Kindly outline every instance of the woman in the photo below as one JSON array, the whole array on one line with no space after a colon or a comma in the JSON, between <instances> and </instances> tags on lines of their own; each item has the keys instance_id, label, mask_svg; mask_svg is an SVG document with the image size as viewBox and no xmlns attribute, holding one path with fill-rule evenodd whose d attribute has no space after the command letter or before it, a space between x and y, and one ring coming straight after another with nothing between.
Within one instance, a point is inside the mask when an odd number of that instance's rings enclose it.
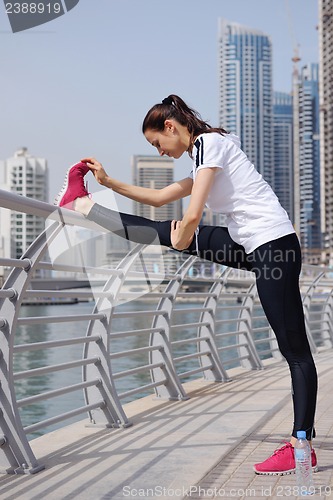
<instances>
[{"instance_id":1,"label":"woman","mask_svg":"<svg viewBox=\"0 0 333 500\"><path fill-rule=\"evenodd\" d=\"M109 177L100 163L92 158L86 158L69 169L64 187L60 193L58 204L78 211L94 222L132 241L143 243L156 243L193 254L205 259L236 268L246 269L255 273L258 293L267 318L275 333L280 350L290 366L293 390L294 424L290 442L276 451L266 461L253 465L257 474L285 474L295 471L293 447L298 430L305 430L310 444L314 433L314 420L317 390L317 374L306 334L302 304L299 287L299 276L301 268L301 253L298 239L289 218L270 187L256 170L240 147L239 138L221 128L213 128L206 122L178 96L171 95L151 108L144 119L142 130L146 138L161 154L177 159L187 152L193 161L193 170L189 176L160 190L130 185ZM89 197L84 185L84 176L90 169L99 183L132 200L154 206L160 206L190 195L190 203L181 221L154 221L127 214L120 214L94 203ZM227 216L227 227L199 225L205 205ZM312 449L312 467L317 468L317 458Z\"/></svg>"}]
</instances>

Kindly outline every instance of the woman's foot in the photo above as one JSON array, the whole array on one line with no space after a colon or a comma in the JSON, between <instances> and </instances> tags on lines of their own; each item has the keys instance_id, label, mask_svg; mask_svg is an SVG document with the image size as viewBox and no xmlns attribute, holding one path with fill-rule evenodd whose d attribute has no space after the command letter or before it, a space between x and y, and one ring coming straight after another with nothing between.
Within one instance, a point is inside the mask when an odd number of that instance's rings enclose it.
<instances>
[{"instance_id":1,"label":"woman's foot","mask_svg":"<svg viewBox=\"0 0 333 500\"><path fill-rule=\"evenodd\" d=\"M287 444L278 449L274 451L273 455L264 461L260 463L254 464L254 470L257 474L270 475L281 475L290 474L295 472L295 467L294 448L291 443L285 443ZM311 454L312 467L314 472L318 470L316 454L313 448Z\"/></svg>"},{"instance_id":2,"label":"woman's foot","mask_svg":"<svg viewBox=\"0 0 333 500\"><path fill-rule=\"evenodd\" d=\"M74 202L73 203L73 210L77 211L85 216L87 216L89 213L94 203L89 194L88 196L76 198Z\"/></svg>"},{"instance_id":3,"label":"woman's foot","mask_svg":"<svg viewBox=\"0 0 333 500\"><path fill-rule=\"evenodd\" d=\"M90 170L85 163L81 162L70 167L67 171L63 187L57 196L55 200L54 204L60 207L64 207L73 210L78 209L74 206L78 204L73 202L77 199L90 196L87 190L85 185L84 178L88 171ZM89 198L87 198L90 202Z\"/></svg>"}]
</instances>

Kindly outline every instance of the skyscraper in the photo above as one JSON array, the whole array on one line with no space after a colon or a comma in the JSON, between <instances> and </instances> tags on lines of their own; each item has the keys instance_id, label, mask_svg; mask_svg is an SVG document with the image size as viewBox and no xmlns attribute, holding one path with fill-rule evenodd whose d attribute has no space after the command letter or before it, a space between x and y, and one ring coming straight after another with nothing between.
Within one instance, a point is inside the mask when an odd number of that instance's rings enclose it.
<instances>
[{"instance_id":1,"label":"skyscraper","mask_svg":"<svg viewBox=\"0 0 333 500\"><path fill-rule=\"evenodd\" d=\"M132 157L132 173L133 183L138 186L149 188L160 189L174 182L174 162L172 158L152 155L146 156L137 155ZM142 204L137 202L133 202L133 210L136 215L149 218L153 220L164 220L175 219L180 220L182 217L182 207L181 200L159 207L154 207Z\"/></svg>"},{"instance_id":2,"label":"skyscraper","mask_svg":"<svg viewBox=\"0 0 333 500\"><path fill-rule=\"evenodd\" d=\"M295 179L295 187L299 192L299 212L298 223L299 227L296 227L300 237L303 252L304 260L310 263L316 263L320 261L322 241L320 217L320 167L319 144L319 97L318 64L308 64L302 67L299 77L298 90L298 105L294 119L296 125L295 134L298 132L298 163L297 168L299 173Z\"/></svg>"},{"instance_id":3,"label":"skyscraper","mask_svg":"<svg viewBox=\"0 0 333 500\"><path fill-rule=\"evenodd\" d=\"M27 148L22 148L14 153L14 156L4 161L1 169L0 184L1 189L5 190L41 201L48 201L48 171L46 159L34 157L29 154ZM45 228L45 222L42 218L32 215L13 212L4 209L0 209L0 219L3 242L4 254L16 258L20 258L22 254Z\"/></svg>"},{"instance_id":4,"label":"skyscraper","mask_svg":"<svg viewBox=\"0 0 333 500\"><path fill-rule=\"evenodd\" d=\"M332 265L333 261L333 199L332 195L333 189L333 77L333 47L332 43L333 37L333 0L319 0L319 27L320 70L319 79L320 101L320 152L321 174L321 216L322 230L325 236L324 243L323 261L328 264Z\"/></svg>"},{"instance_id":5,"label":"skyscraper","mask_svg":"<svg viewBox=\"0 0 333 500\"><path fill-rule=\"evenodd\" d=\"M273 184L273 145L272 126L273 120L272 99L273 95L272 86L272 45L269 36L260 31L242 26L236 23L229 22L224 19L219 19L219 98L220 102L219 111L220 116L219 120L222 127L237 134L241 138L242 148L259 171L267 181Z\"/></svg>"},{"instance_id":6,"label":"skyscraper","mask_svg":"<svg viewBox=\"0 0 333 500\"><path fill-rule=\"evenodd\" d=\"M273 122L274 158L273 162L274 168L274 186L275 192L292 221L294 220L293 180L293 114L292 97L290 94L279 92L274 92L273 109Z\"/></svg>"}]
</instances>

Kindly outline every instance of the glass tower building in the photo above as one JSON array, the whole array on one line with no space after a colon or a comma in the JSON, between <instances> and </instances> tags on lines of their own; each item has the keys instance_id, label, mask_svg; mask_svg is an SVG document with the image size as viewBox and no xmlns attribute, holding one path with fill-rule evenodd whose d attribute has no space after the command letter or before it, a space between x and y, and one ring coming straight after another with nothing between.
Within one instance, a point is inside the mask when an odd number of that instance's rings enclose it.
<instances>
[{"instance_id":1,"label":"glass tower building","mask_svg":"<svg viewBox=\"0 0 333 500\"><path fill-rule=\"evenodd\" d=\"M320 158L319 135L319 89L318 64L308 64L302 67L300 74L298 96L298 117L294 118L298 120L299 140L299 195L300 201L299 232L305 261L311 263L318 263L321 257L322 237L321 228L320 205Z\"/></svg>"},{"instance_id":2,"label":"glass tower building","mask_svg":"<svg viewBox=\"0 0 333 500\"><path fill-rule=\"evenodd\" d=\"M273 105L273 125L274 157L273 161L274 171L274 184L275 192L279 199L281 204L287 212L291 220L294 221L294 203L293 194L294 190L293 179L293 104L291 95L283 92L274 92Z\"/></svg>"},{"instance_id":3,"label":"glass tower building","mask_svg":"<svg viewBox=\"0 0 333 500\"><path fill-rule=\"evenodd\" d=\"M219 124L228 131L236 133L241 138L242 148L259 171L274 188L273 162L273 101L272 78L272 45L269 36L260 31L245 27L237 23L229 22L224 19L219 19L219 31L218 35L219 51Z\"/></svg>"},{"instance_id":4,"label":"glass tower building","mask_svg":"<svg viewBox=\"0 0 333 500\"><path fill-rule=\"evenodd\" d=\"M321 170L321 212L322 232L326 235L323 244L324 250L322 258L323 262L330 265L333 265L333 199L332 195L333 189L333 77L333 0L319 0L319 21L318 25L319 31L320 67L319 83L320 93L320 148Z\"/></svg>"}]
</instances>

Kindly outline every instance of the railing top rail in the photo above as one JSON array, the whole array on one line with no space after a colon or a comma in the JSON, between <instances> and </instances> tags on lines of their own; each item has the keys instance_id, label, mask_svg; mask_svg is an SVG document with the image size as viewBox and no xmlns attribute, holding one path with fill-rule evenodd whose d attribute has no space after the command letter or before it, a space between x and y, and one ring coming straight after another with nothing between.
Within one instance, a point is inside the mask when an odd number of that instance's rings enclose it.
<instances>
[{"instance_id":1,"label":"railing top rail","mask_svg":"<svg viewBox=\"0 0 333 500\"><path fill-rule=\"evenodd\" d=\"M333 272L333 269L330 267L322 265L306 264L304 264L303 267L304 270L310 270L324 272Z\"/></svg>"},{"instance_id":2,"label":"railing top rail","mask_svg":"<svg viewBox=\"0 0 333 500\"><path fill-rule=\"evenodd\" d=\"M26 214L38 216L43 218L61 222L71 225L75 225L91 229L95 229L104 230L99 226L89 221L82 215L76 212L66 209L60 208L54 205L23 196L4 190L0 190L0 207L18 212L21 212Z\"/></svg>"}]
</instances>

